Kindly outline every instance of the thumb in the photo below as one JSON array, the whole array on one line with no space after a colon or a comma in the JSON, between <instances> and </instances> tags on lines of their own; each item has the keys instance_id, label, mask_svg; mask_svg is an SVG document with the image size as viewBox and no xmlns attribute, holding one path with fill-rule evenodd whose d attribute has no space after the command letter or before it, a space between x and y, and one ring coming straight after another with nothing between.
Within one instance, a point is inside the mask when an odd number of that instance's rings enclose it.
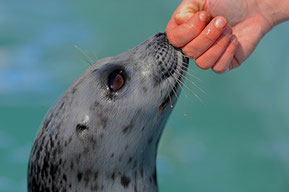
<instances>
[{"instance_id":1,"label":"thumb","mask_svg":"<svg viewBox=\"0 0 289 192\"><path fill-rule=\"evenodd\" d=\"M206 2L208 0L183 0L179 6L176 10L174 14L174 19L177 24L182 24L188 21L196 12L200 11L205 10Z\"/></svg>"}]
</instances>

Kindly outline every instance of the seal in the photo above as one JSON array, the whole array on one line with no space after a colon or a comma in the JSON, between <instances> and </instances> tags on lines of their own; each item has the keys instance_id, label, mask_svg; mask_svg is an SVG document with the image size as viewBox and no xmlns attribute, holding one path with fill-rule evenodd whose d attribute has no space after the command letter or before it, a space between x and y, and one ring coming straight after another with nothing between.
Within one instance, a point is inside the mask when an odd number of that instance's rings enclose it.
<instances>
[{"instance_id":1,"label":"seal","mask_svg":"<svg viewBox=\"0 0 289 192\"><path fill-rule=\"evenodd\" d=\"M48 113L38 133L31 152L28 168L28 192L40 191L59 192L69 191L77 192L95 191L116 192L158 192L156 165L157 150L160 137L169 116L180 92L184 73L188 65L188 58L170 44L165 33L158 33L145 41L138 46L120 55L103 59L97 62L84 72L85 73L69 87L62 97Z\"/></svg>"}]
</instances>

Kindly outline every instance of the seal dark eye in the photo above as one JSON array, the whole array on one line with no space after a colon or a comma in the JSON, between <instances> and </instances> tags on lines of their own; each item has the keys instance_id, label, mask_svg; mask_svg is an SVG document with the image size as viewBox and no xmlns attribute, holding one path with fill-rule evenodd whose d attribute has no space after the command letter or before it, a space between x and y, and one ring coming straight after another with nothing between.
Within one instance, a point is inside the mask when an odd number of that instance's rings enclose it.
<instances>
[{"instance_id":1,"label":"seal dark eye","mask_svg":"<svg viewBox=\"0 0 289 192\"><path fill-rule=\"evenodd\" d=\"M109 75L108 80L108 84L110 91L115 92L121 89L125 83L125 78L123 72L121 70L118 70L114 71Z\"/></svg>"}]
</instances>

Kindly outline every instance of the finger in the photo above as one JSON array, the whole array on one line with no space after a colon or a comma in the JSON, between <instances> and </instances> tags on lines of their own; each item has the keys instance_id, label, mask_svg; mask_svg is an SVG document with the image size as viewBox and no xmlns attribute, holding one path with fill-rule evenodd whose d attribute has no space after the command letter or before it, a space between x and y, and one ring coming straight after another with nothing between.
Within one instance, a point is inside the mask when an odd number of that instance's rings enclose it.
<instances>
[{"instance_id":1,"label":"finger","mask_svg":"<svg viewBox=\"0 0 289 192\"><path fill-rule=\"evenodd\" d=\"M230 43L227 49L226 50L213 67L212 67L214 71L218 73L222 73L227 71L230 70L230 63L231 63L235 53L238 43L238 41L235 35L233 35L230 40Z\"/></svg>"},{"instance_id":2,"label":"finger","mask_svg":"<svg viewBox=\"0 0 289 192\"><path fill-rule=\"evenodd\" d=\"M187 22L196 12L204 10L205 1L203 0L183 0L176 10L173 17L176 23L179 25Z\"/></svg>"},{"instance_id":3,"label":"finger","mask_svg":"<svg viewBox=\"0 0 289 192\"><path fill-rule=\"evenodd\" d=\"M240 66L241 63L237 60L236 56L234 56L229 66L229 70L231 70Z\"/></svg>"},{"instance_id":4,"label":"finger","mask_svg":"<svg viewBox=\"0 0 289 192\"><path fill-rule=\"evenodd\" d=\"M175 22L173 18L169 21L167 28L167 36L170 42L176 47L182 47L196 37L204 28L209 21L210 19L209 15L205 12L203 11L197 13L190 18L186 23L179 25Z\"/></svg>"},{"instance_id":5,"label":"finger","mask_svg":"<svg viewBox=\"0 0 289 192\"><path fill-rule=\"evenodd\" d=\"M227 20L223 17L219 16L215 18L214 18L198 36L182 48L184 54L191 58L197 58L209 48L220 36L222 34L225 27L227 23Z\"/></svg>"},{"instance_id":6,"label":"finger","mask_svg":"<svg viewBox=\"0 0 289 192\"><path fill-rule=\"evenodd\" d=\"M228 25L223 32L223 33L215 43L204 53L199 57L196 60L196 64L202 69L208 69L212 67L217 61L220 56L224 53L228 46L230 42L230 39L232 35L232 30Z\"/></svg>"}]
</instances>

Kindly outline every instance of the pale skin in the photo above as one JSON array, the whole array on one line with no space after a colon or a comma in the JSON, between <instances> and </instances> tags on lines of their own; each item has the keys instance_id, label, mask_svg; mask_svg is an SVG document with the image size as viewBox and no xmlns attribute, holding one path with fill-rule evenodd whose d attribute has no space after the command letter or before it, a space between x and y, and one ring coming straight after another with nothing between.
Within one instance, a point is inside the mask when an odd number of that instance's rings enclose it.
<instances>
[{"instance_id":1,"label":"pale skin","mask_svg":"<svg viewBox=\"0 0 289 192\"><path fill-rule=\"evenodd\" d=\"M196 64L202 69L211 69L218 73L222 73L240 66L252 53L263 36L268 32L276 25L289 19L289 0L183 0L174 13L167 26L167 35L170 42L176 47L181 48L184 54L191 58L196 60Z\"/></svg>"}]
</instances>

